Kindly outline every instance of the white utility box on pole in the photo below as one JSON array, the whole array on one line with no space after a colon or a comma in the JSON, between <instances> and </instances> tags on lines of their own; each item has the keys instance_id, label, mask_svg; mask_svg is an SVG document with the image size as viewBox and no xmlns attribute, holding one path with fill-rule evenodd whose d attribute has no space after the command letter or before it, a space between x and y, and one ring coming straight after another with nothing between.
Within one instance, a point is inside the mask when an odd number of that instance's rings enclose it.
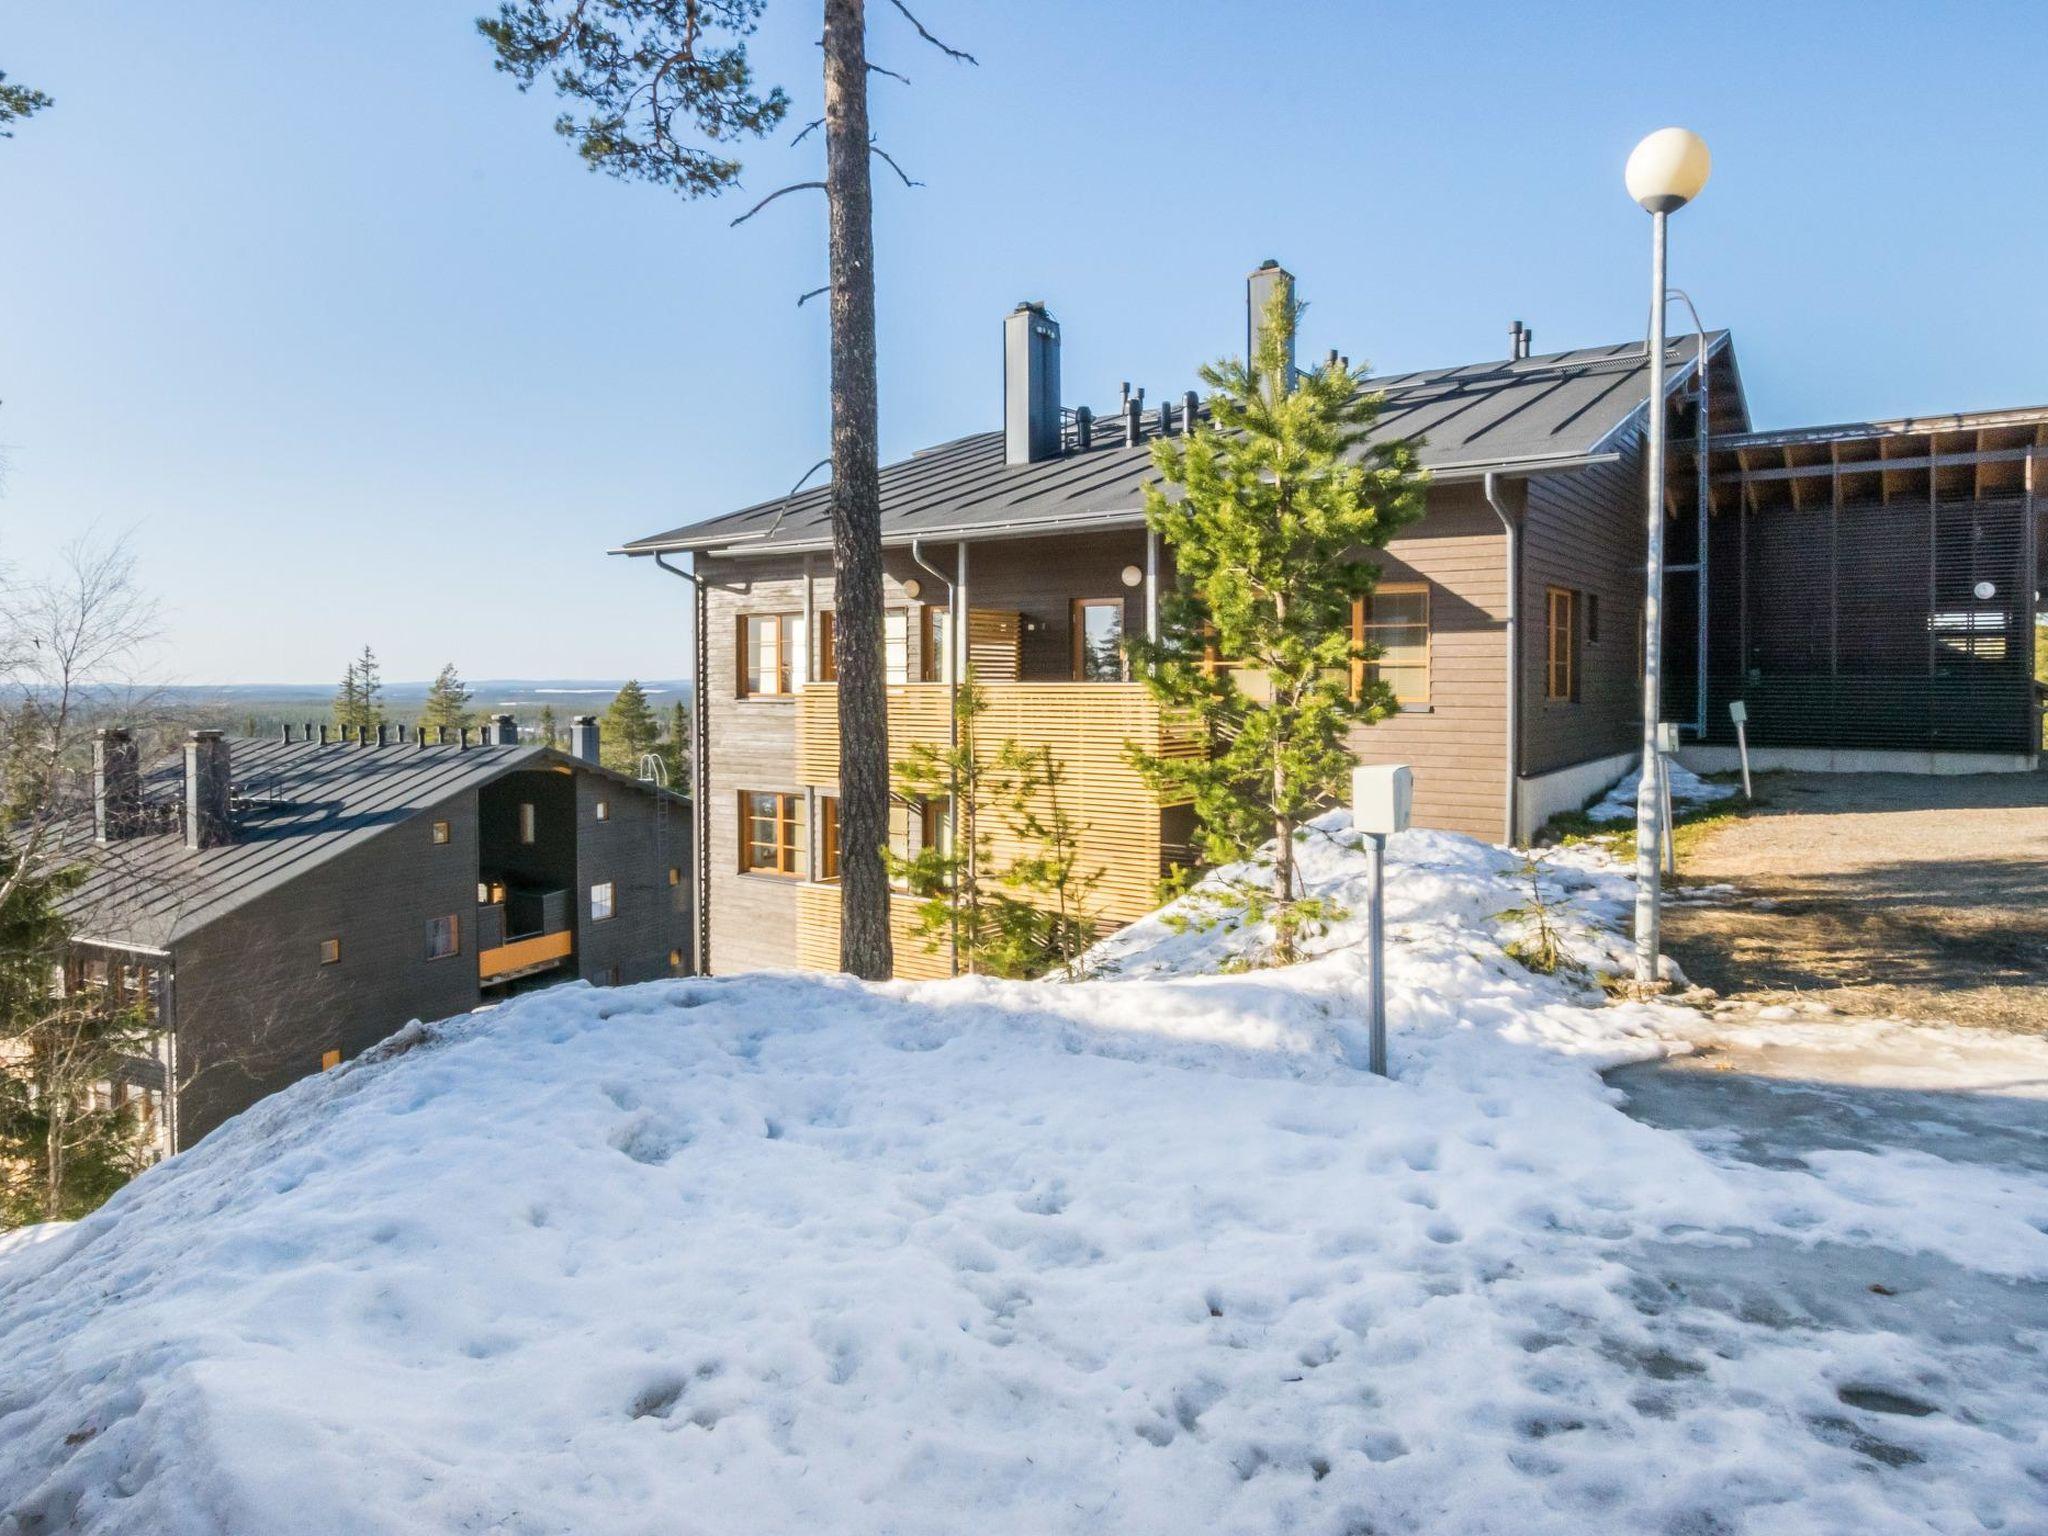
<instances>
[{"instance_id":1,"label":"white utility box on pole","mask_svg":"<svg viewBox=\"0 0 2048 1536\"><path fill-rule=\"evenodd\" d=\"M1657 731L1657 751L1660 759L1659 784L1661 821L1666 873L1676 877L1675 837L1675 817L1669 765L1680 747L1680 726L1672 722L1660 722Z\"/></svg>"},{"instance_id":2,"label":"white utility box on pole","mask_svg":"<svg viewBox=\"0 0 2048 1536\"><path fill-rule=\"evenodd\" d=\"M1385 840L1388 835L1408 829L1413 797L1413 771L1406 765L1372 765L1353 768L1353 827L1367 838L1370 870L1368 919L1372 978L1369 1029L1369 1070L1380 1076L1388 1076L1384 966L1384 910L1383 887Z\"/></svg>"}]
</instances>

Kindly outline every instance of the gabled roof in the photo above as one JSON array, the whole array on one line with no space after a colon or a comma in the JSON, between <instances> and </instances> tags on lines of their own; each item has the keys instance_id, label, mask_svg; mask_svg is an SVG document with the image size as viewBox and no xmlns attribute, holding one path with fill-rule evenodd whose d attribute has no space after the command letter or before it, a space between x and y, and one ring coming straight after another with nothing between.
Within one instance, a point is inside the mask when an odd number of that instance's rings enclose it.
<instances>
[{"instance_id":1,"label":"gabled roof","mask_svg":"<svg viewBox=\"0 0 2048 1536\"><path fill-rule=\"evenodd\" d=\"M246 903L450 799L519 769L555 767L595 773L650 793L672 792L540 745L477 746L394 744L378 748L240 737L229 741L233 794L238 807L234 841L202 851L185 847L181 828L150 831L97 848L87 822L67 828L71 849L90 867L87 880L66 904L77 924L77 939L161 950ZM183 758L180 752L158 763L144 777L144 799L162 809L182 800Z\"/></svg>"},{"instance_id":2,"label":"gabled roof","mask_svg":"<svg viewBox=\"0 0 2048 1536\"><path fill-rule=\"evenodd\" d=\"M1421 439L1419 462L1440 480L1474 479L1486 472L1531 473L1600 461L1617 451L1647 400L1649 359L1643 342L1631 343L1373 378L1369 386L1387 397L1373 440ZM1002 431L981 432L918 453L881 471L883 542L1076 527L1129 525L1141 519L1142 487L1156 478L1150 456L1157 411L1147 413L1146 441L1127 447L1115 412L1097 418L1092 447L1029 465L1006 465ZM734 556L829 548L829 487L819 487L628 543L614 553L640 555L689 550ZM1674 391L1689 378L1698 353L1695 338L1686 335L1669 343L1669 385ZM1717 374L1724 356L1732 363L1727 332L1708 333Z\"/></svg>"}]
</instances>

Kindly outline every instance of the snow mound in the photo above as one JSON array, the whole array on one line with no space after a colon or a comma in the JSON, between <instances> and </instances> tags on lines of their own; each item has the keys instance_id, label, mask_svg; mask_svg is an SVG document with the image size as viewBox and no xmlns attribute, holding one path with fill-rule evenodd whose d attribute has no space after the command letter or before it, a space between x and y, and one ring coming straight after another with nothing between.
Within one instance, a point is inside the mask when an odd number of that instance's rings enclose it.
<instances>
[{"instance_id":1,"label":"snow mound","mask_svg":"<svg viewBox=\"0 0 2048 1536\"><path fill-rule=\"evenodd\" d=\"M1666 768L1674 809L1678 810L1728 799L1737 793L1736 786L1704 780L1677 762L1666 759ZM1642 771L1638 768L1622 779L1588 810L1587 815L1594 824L1604 825L1635 822Z\"/></svg>"},{"instance_id":2,"label":"snow mound","mask_svg":"<svg viewBox=\"0 0 2048 1536\"><path fill-rule=\"evenodd\" d=\"M1593 854L1549 866L1579 971L1538 977L1502 953L1527 887L1518 857L1446 834L1410 833L1389 847L1393 1081L1359 1072L1362 914L1337 921L1310 961L1283 971L1213 974L1257 936L1222 923L1197 933L1156 918L1104 945L1100 981L862 985L838 977L763 975L538 993L487 1014L407 1029L378 1051L263 1102L74 1226L0 1255L0 1529L110 1533L619 1533L1508 1532L2023 1530L2039 1513L2042 1341L1971 1353L1877 1332L1828 1347L1783 1305L1717 1311L1659 1279L1670 1253L1739 1270L1753 1244L1969 1266L2009 1289L2048 1279L2048 1190L2014 1179L1901 1203L1874 1156L1845 1176L1740 1165L1621 1114L1595 1067L1684 1049L1691 1015L1669 1006L1605 1005L1593 982L1627 883ZM1303 844L1311 888L1352 905L1365 866L1343 817L1330 817Z\"/></svg>"}]
</instances>

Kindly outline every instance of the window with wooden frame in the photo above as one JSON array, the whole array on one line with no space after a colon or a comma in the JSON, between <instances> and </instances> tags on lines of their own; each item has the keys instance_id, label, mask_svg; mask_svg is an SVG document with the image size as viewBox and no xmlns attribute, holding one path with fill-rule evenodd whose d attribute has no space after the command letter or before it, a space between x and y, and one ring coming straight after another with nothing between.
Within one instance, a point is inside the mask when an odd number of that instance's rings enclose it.
<instances>
[{"instance_id":1,"label":"window with wooden frame","mask_svg":"<svg viewBox=\"0 0 2048 1536\"><path fill-rule=\"evenodd\" d=\"M518 807L518 842L523 845L534 845L537 837L537 817L535 804L531 802L521 802Z\"/></svg>"},{"instance_id":2,"label":"window with wooden frame","mask_svg":"<svg viewBox=\"0 0 2048 1536\"><path fill-rule=\"evenodd\" d=\"M1128 680L1122 644L1125 605L1121 598L1093 599L1073 599L1071 610L1073 680L1088 682L1119 682Z\"/></svg>"},{"instance_id":3,"label":"window with wooden frame","mask_svg":"<svg viewBox=\"0 0 2048 1536\"><path fill-rule=\"evenodd\" d=\"M1431 699L1430 661L1431 657L1430 598L1428 583L1385 583L1353 603L1353 643L1374 653L1370 660L1354 661L1350 680L1355 697L1367 682L1385 682L1403 708L1427 708Z\"/></svg>"},{"instance_id":4,"label":"window with wooden frame","mask_svg":"<svg viewBox=\"0 0 2048 1536\"><path fill-rule=\"evenodd\" d=\"M450 822L443 820L436 820L431 824L430 839L432 844L438 846L450 844L452 837L452 830Z\"/></svg>"},{"instance_id":5,"label":"window with wooden frame","mask_svg":"<svg viewBox=\"0 0 2048 1536\"><path fill-rule=\"evenodd\" d=\"M330 1049L322 1052L321 1063L322 1071L331 1070L339 1066L342 1060L342 1052L338 1049Z\"/></svg>"},{"instance_id":6,"label":"window with wooden frame","mask_svg":"<svg viewBox=\"0 0 2048 1536\"><path fill-rule=\"evenodd\" d=\"M455 956L460 954L460 919L455 913L426 919L426 959L431 961Z\"/></svg>"},{"instance_id":7,"label":"window with wooden frame","mask_svg":"<svg viewBox=\"0 0 2048 1536\"><path fill-rule=\"evenodd\" d=\"M946 682L950 679L952 642L949 610L944 606L924 605L919 610L920 642L919 680L925 682Z\"/></svg>"},{"instance_id":8,"label":"window with wooden frame","mask_svg":"<svg viewBox=\"0 0 2048 1536\"><path fill-rule=\"evenodd\" d=\"M740 872L792 877L799 876L802 835L802 797L787 793L742 791L740 797Z\"/></svg>"},{"instance_id":9,"label":"window with wooden frame","mask_svg":"<svg viewBox=\"0 0 2048 1536\"><path fill-rule=\"evenodd\" d=\"M742 697L778 697L792 694L799 679L796 667L802 652L802 615L798 613L744 614L738 617L738 691Z\"/></svg>"},{"instance_id":10,"label":"window with wooden frame","mask_svg":"<svg viewBox=\"0 0 2048 1536\"><path fill-rule=\"evenodd\" d=\"M681 866L668 866L668 883L672 888L681 885L682 874Z\"/></svg>"},{"instance_id":11,"label":"window with wooden frame","mask_svg":"<svg viewBox=\"0 0 2048 1536\"><path fill-rule=\"evenodd\" d=\"M1549 702L1571 702L1577 699L1578 666L1577 594L1572 589L1546 588L1546 635L1545 700Z\"/></svg>"},{"instance_id":12,"label":"window with wooden frame","mask_svg":"<svg viewBox=\"0 0 2048 1536\"><path fill-rule=\"evenodd\" d=\"M816 620L817 632L816 646L815 677L822 682L835 682L837 677L836 662L834 614L832 609L824 609L817 612Z\"/></svg>"},{"instance_id":13,"label":"window with wooden frame","mask_svg":"<svg viewBox=\"0 0 2048 1536\"><path fill-rule=\"evenodd\" d=\"M836 881L840 875L840 828L838 810L839 803L836 796L820 796L817 801L819 826L818 879L827 882Z\"/></svg>"},{"instance_id":14,"label":"window with wooden frame","mask_svg":"<svg viewBox=\"0 0 2048 1536\"><path fill-rule=\"evenodd\" d=\"M319 963L324 966L339 963L341 956L341 946L339 938L330 938L321 941L319 947Z\"/></svg>"}]
</instances>

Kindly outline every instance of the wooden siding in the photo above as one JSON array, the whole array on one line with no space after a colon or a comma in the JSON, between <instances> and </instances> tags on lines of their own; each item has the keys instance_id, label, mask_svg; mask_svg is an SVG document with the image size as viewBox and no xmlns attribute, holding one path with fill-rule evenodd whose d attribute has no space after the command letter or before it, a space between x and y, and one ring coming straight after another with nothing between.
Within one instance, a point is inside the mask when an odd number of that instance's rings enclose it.
<instances>
[{"instance_id":1,"label":"wooden siding","mask_svg":"<svg viewBox=\"0 0 2048 1536\"><path fill-rule=\"evenodd\" d=\"M796 964L805 969L836 972L840 964L841 896L837 883L808 883L796 888ZM897 895L891 897L890 922L895 959L894 976L898 979L914 980L943 979L953 974L950 942L941 942L935 949L915 932L918 902L909 896Z\"/></svg>"},{"instance_id":2,"label":"wooden siding","mask_svg":"<svg viewBox=\"0 0 2048 1536\"><path fill-rule=\"evenodd\" d=\"M1497 842L1505 831L1506 571L1505 533L1477 486L1433 487L1425 516L1372 556L1387 584L1418 582L1428 586L1430 606L1430 703L1353 731L1350 744L1361 763L1407 763L1415 769L1414 819L1417 825L1463 832Z\"/></svg>"},{"instance_id":3,"label":"wooden siding","mask_svg":"<svg viewBox=\"0 0 2048 1536\"><path fill-rule=\"evenodd\" d=\"M1646 541L1644 529L1644 465L1633 442L1620 462L1530 478L1523 522L1521 605L1525 629L1521 651L1522 773L1536 775L1625 752L1640 743L1640 652L1638 642ZM1579 593L1574 605L1579 636L1577 698L1566 703L1545 700L1546 590L1551 587ZM1599 639L1590 640L1588 597L1597 600Z\"/></svg>"},{"instance_id":4,"label":"wooden siding","mask_svg":"<svg viewBox=\"0 0 2048 1536\"><path fill-rule=\"evenodd\" d=\"M1083 868L1103 871L1094 897L1100 919L1116 926L1153 911L1161 872L1161 800L1123 755L1128 742L1164 755L1195 756L1203 749L1196 734L1173 729L1150 694L1140 684L998 683L984 686L988 707L976 725L987 756L1007 740L1048 749L1068 773L1063 806L1084 828L1079 839ZM837 780L839 737L835 689L823 684L805 691L796 710L798 775L811 785L829 789ZM919 743L945 748L949 738L949 687L938 683L888 689L891 758ZM1025 850L1000 828L993 839L994 859L1000 864ZM983 826L994 826L1000 819L989 811Z\"/></svg>"}]
</instances>

